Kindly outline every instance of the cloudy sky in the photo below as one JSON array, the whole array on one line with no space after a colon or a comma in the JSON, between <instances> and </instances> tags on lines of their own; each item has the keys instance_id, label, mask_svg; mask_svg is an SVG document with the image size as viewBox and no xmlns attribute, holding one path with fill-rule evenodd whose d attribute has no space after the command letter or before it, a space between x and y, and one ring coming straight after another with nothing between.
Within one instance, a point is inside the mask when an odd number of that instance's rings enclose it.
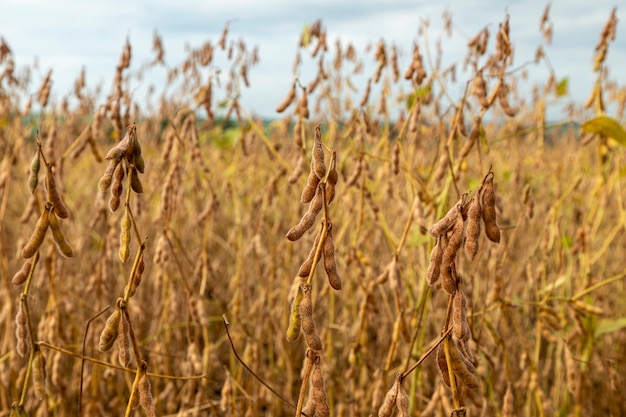
<instances>
[{"instance_id":1,"label":"cloudy sky","mask_svg":"<svg viewBox=\"0 0 626 417\"><path fill-rule=\"evenodd\" d=\"M429 34L432 49L437 38L443 38L444 62L460 62L466 53L466 40L488 24L492 35L508 11L517 64L534 59L535 48L542 40L538 21L547 2L539 0L444 0L435 2L428 0L345 0L290 1L286 0L207 0L203 1L121 0L95 1L55 0L2 0L0 17L0 34L12 48L18 69L38 62L38 69L33 75L33 93L47 69L53 69L53 97L58 99L68 94L82 67L86 69L87 85L92 87L101 82L105 92L109 91L113 74L125 39L129 38L134 51L131 67L138 67L152 58L152 40L154 31L158 31L164 42L166 63L171 66L180 63L185 55L185 45L199 47L206 41L216 42L226 21L232 21L230 28L231 39L243 38L250 48L259 46L260 63L250 70L251 87L242 91L242 100L246 108L265 116L275 116L274 109L289 87L293 61L303 25L321 18L327 30L332 60L332 46L338 37L344 46L351 41L359 51L383 38L399 48L401 70L410 60L414 40L423 45L423 38L418 38L418 27L424 18L430 22ZM592 65L594 50L604 24L617 0L553 0L549 19L554 23L553 43L545 49L559 77L570 77L570 98L584 101L592 88L594 80ZM611 69L611 76L623 86L626 82L626 29L618 22L617 39L611 44L607 62ZM453 38L447 39L442 32L442 13L450 10L455 25ZM529 67L531 79L544 80L549 76L546 67ZM164 74L154 73L147 83L164 83ZM366 74L373 74L373 56L370 52L371 67L366 67Z\"/></svg>"}]
</instances>

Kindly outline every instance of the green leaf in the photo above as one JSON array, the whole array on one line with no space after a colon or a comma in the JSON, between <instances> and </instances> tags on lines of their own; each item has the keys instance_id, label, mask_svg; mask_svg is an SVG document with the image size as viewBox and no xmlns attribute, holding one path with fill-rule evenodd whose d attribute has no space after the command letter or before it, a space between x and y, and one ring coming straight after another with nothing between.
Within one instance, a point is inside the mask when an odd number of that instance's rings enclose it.
<instances>
[{"instance_id":1,"label":"green leaf","mask_svg":"<svg viewBox=\"0 0 626 417\"><path fill-rule=\"evenodd\" d=\"M626 146L626 132L622 126L613 118L605 116L598 116L583 123L581 127L584 132L587 132L602 135L612 138L623 146Z\"/></svg>"},{"instance_id":2,"label":"green leaf","mask_svg":"<svg viewBox=\"0 0 626 417\"><path fill-rule=\"evenodd\" d=\"M608 333L612 333L622 329L626 327L626 317L622 317L618 318L605 318L598 320L597 326L595 330L595 336L597 337Z\"/></svg>"},{"instance_id":3,"label":"green leaf","mask_svg":"<svg viewBox=\"0 0 626 417\"><path fill-rule=\"evenodd\" d=\"M407 110L411 109L416 99L422 99L426 98L431 91L432 87L429 85L425 86L418 89L412 94L408 96L407 101Z\"/></svg>"},{"instance_id":4,"label":"green leaf","mask_svg":"<svg viewBox=\"0 0 626 417\"><path fill-rule=\"evenodd\" d=\"M560 80L556 87L556 96L558 97L562 97L568 94L568 79L569 78L565 77L564 78Z\"/></svg>"}]
</instances>

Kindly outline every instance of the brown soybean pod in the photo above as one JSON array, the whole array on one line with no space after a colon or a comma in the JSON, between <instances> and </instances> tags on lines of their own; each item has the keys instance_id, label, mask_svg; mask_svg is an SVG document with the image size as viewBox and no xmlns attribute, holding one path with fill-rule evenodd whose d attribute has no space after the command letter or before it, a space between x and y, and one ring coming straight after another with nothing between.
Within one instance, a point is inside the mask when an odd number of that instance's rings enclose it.
<instances>
[{"instance_id":1,"label":"brown soybean pod","mask_svg":"<svg viewBox=\"0 0 626 417\"><path fill-rule=\"evenodd\" d=\"M302 284L301 289L303 296L300 306L300 314L302 322L302 330L305 335L306 342L309 348L313 350L322 350L322 343L320 338L316 333L311 295L311 286L307 284Z\"/></svg>"},{"instance_id":2,"label":"brown soybean pod","mask_svg":"<svg viewBox=\"0 0 626 417\"><path fill-rule=\"evenodd\" d=\"M60 251L64 256L69 258L74 257L74 253L71 247L66 240L64 235L60 227L60 223L54 211L48 211L49 225L52 232L53 238L57 246Z\"/></svg>"},{"instance_id":3,"label":"brown soybean pod","mask_svg":"<svg viewBox=\"0 0 626 417\"><path fill-rule=\"evenodd\" d=\"M131 359L130 354L130 324L125 314L122 313L119 325L118 350L118 357L120 364L124 367L128 367Z\"/></svg>"},{"instance_id":4,"label":"brown soybean pod","mask_svg":"<svg viewBox=\"0 0 626 417\"><path fill-rule=\"evenodd\" d=\"M39 172L41 165L40 154L38 149L36 154L32 160L30 166L29 172L28 187L31 194L33 194L38 184Z\"/></svg>"},{"instance_id":5,"label":"brown soybean pod","mask_svg":"<svg viewBox=\"0 0 626 417\"><path fill-rule=\"evenodd\" d=\"M295 241L301 238L304 233L312 227L318 214L322 208L323 204L323 198L321 192L321 188L318 186L315 196L311 202L307 211L303 216L298 224L290 229L285 236L291 241Z\"/></svg>"},{"instance_id":6,"label":"brown soybean pod","mask_svg":"<svg viewBox=\"0 0 626 417\"><path fill-rule=\"evenodd\" d=\"M119 256L122 263L125 263L129 257L130 253L131 230L132 222L128 211L126 209L121 221L120 247L119 252Z\"/></svg>"},{"instance_id":7,"label":"brown soybean pod","mask_svg":"<svg viewBox=\"0 0 626 417\"><path fill-rule=\"evenodd\" d=\"M495 202L495 193L493 183L493 173L490 173L485 183L482 198L482 216L485 227L485 233L490 240L496 243L500 243L500 230L497 224Z\"/></svg>"},{"instance_id":8,"label":"brown soybean pod","mask_svg":"<svg viewBox=\"0 0 626 417\"><path fill-rule=\"evenodd\" d=\"M456 283L456 277L454 273L454 264L456 255L462 244L464 231L464 223L461 214L459 212L446 248L444 249L441 264L441 268L440 272L443 280L443 287L449 294L453 295L456 291L457 284Z\"/></svg>"},{"instance_id":9,"label":"brown soybean pod","mask_svg":"<svg viewBox=\"0 0 626 417\"><path fill-rule=\"evenodd\" d=\"M434 237L439 237L446 233L455 223L457 217L460 213L460 210L457 204L450 209L443 218L438 221L434 224L428 229L429 233Z\"/></svg>"},{"instance_id":10,"label":"brown soybean pod","mask_svg":"<svg viewBox=\"0 0 626 417\"><path fill-rule=\"evenodd\" d=\"M440 271L443 253L444 244L443 243L443 237L439 237L435 246L431 251L430 260L426 275L428 284L432 286L439 280L440 275Z\"/></svg>"},{"instance_id":11,"label":"brown soybean pod","mask_svg":"<svg viewBox=\"0 0 626 417\"><path fill-rule=\"evenodd\" d=\"M309 275L313 265L313 261L321 235L321 233L318 233L315 239L314 243L310 252L307 258L304 263L300 267L298 273L299 277L307 278ZM318 261L319 263L319 258Z\"/></svg>"},{"instance_id":12,"label":"brown soybean pod","mask_svg":"<svg viewBox=\"0 0 626 417\"><path fill-rule=\"evenodd\" d=\"M335 188L338 181L338 175L336 167L336 153L334 150L332 153L330 166L328 174L325 192L326 202L327 205L331 203L334 199L336 193Z\"/></svg>"},{"instance_id":13,"label":"brown soybean pod","mask_svg":"<svg viewBox=\"0 0 626 417\"><path fill-rule=\"evenodd\" d=\"M135 166L130 172L131 178L131 187L134 192L139 194L143 193L143 187L140 179L138 173L138 171Z\"/></svg>"},{"instance_id":14,"label":"brown soybean pod","mask_svg":"<svg viewBox=\"0 0 626 417\"><path fill-rule=\"evenodd\" d=\"M476 370L473 364L461 354L457 347L455 342L451 339L449 339L449 347L450 365L456 377L469 389L479 389L480 384L476 375Z\"/></svg>"},{"instance_id":15,"label":"brown soybean pod","mask_svg":"<svg viewBox=\"0 0 626 417\"><path fill-rule=\"evenodd\" d=\"M110 350L114 343L119 333L119 326L121 318L121 311L117 306L113 313L109 316L107 320L104 328L100 335L99 344L99 350L103 352Z\"/></svg>"},{"instance_id":16,"label":"brown soybean pod","mask_svg":"<svg viewBox=\"0 0 626 417\"><path fill-rule=\"evenodd\" d=\"M13 285L20 285L26 281L32 265L32 261L31 260L27 260L17 272L16 272L11 281Z\"/></svg>"},{"instance_id":17,"label":"brown soybean pod","mask_svg":"<svg viewBox=\"0 0 626 417\"><path fill-rule=\"evenodd\" d=\"M326 168L324 160L324 153L322 144L321 139L321 129L318 124L315 129L313 149L312 150L312 169L320 180L324 178L326 174Z\"/></svg>"},{"instance_id":18,"label":"brown soybean pod","mask_svg":"<svg viewBox=\"0 0 626 417\"><path fill-rule=\"evenodd\" d=\"M22 257L26 259L30 258L35 255L35 254L43 242L46 233L49 225L48 213L48 209L46 207L42 213L36 224L35 229L29 241L23 248L21 253Z\"/></svg>"},{"instance_id":19,"label":"brown soybean pod","mask_svg":"<svg viewBox=\"0 0 626 417\"><path fill-rule=\"evenodd\" d=\"M311 165L311 169L307 178L307 183L305 187L302 192L300 201L303 204L309 203L314 197L320 180L315 173Z\"/></svg>"},{"instance_id":20,"label":"brown soybean pod","mask_svg":"<svg viewBox=\"0 0 626 417\"><path fill-rule=\"evenodd\" d=\"M69 211L63 202L57 188L56 184L56 180L53 172L49 165L46 177L46 186L48 193L48 200L52 203L55 213L61 218L67 218L69 215Z\"/></svg>"},{"instance_id":21,"label":"brown soybean pod","mask_svg":"<svg viewBox=\"0 0 626 417\"><path fill-rule=\"evenodd\" d=\"M337 264L334 255L334 245L332 231L332 227L330 224L326 237L323 248L324 264L325 270L328 277L329 283L333 289L338 290L342 290L342 284L341 279L337 271Z\"/></svg>"},{"instance_id":22,"label":"brown soybean pod","mask_svg":"<svg viewBox=\"0 0 626 417\"><path fill-rule=\"evenodd\" d=\"M450 385L450 380L447 362L445 354L443 343L440 343L437 349L437 364L443 380L445 384L449 387Z\"/></svg>"},{"instance_id":23,"label":"brown soybean pod","mask_svg":"<svg viewBox=\"0 0 626 417\"><path fill-rule=\"evenodd\" d=\"M301 331L302 323L300 309L301 303L303 298L302 287L300 286L292 304L290 317L289 320L289 325L286 333L286 337L289 342L294 342L299 338Z\"/></svg>"},{"instance_id":24,"label":"brown soybean pod","mask_svg":"<svg viewBox=\"0 0 626 417\"><path fill-rule=\"evenodd\" d=\"M468 339L470 335L469 336L467 321L467 301L464 293L460 287L455 294L453 299L452 314L453 335L456 339L464 341Z\"/></svg>"},{"instance_id":25,"label":"brown soybean pod","mask_svg":"<svg viewBox=\"0 0 626 417\"><path fill-rule=\"evenodd\" d=\"M291 87L283 101L277 106L276 111L276 112L281 113L292 103L295 98L296 89L296 85L294 82Z\"/></svg>"},{"instance_id":26,"label":"brown soybean pod","mask_svg":"<svg viewBox=\"0 0 626 417\"><path fill-rule=\"evenodd\" d=\"M113 173L116 171L117 166L120 162L120 160L113 159L109 163L105 172L99 181L99 187L102 192L106 191L111 185L113 177Z\"/></svg>"},{"instance_id":27,"label":"brown soybean pod","mask_svg":"<svg viewBox=\"0 0 626 417\"><path fill-rule=\"evenodd\" d=\"M473 260L478 251L478 244L481 228L480 222L482 215L481 205L478 196L481 190L479 190L474 198L472 198L468 212L468 221L466 229L464 249L466 255L469 260Z\"/></svg>"}]
</instances>

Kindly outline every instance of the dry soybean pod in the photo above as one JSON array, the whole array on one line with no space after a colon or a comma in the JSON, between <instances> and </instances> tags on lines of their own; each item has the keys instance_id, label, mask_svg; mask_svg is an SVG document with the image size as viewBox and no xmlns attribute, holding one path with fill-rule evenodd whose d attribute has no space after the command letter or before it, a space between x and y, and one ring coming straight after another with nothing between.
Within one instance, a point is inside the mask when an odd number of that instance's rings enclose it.
<instances>
[{"instance_id":1,"label":"dry soybean pod","mask_svg":"<svg viewBox=\"0 0 626 417\"><path fill-rule=\"evenodd\" d=\"M292 304L290 317L289 320L289 325L286 333L286 337L289 342L294 342L299 338L301 330L302 325L300 309L301 304L303 297L302 287L299 285L298 291L294 300Z\"/></svg>"},{"instance_id":2,"label":"dry soybean pod","mask_svg":"<svg viewBox=\"0 0 626 417\"><path fill-rule=\"evenodd\" d=\"M48 210L48 205L47 204L43 211L36 224L35 229L32 234L29 241L23 248L21 252L22 257L26 259L30 258L35 255L35 254L43 242L46 233L49 225Z\"/></svg>"},{"instance_id":3,"label":"dry soybean pod","mask_svg":"<svg viewBox=\"0 0 626 417\"><path fill-rule=\"evenodd\" d=\"M128 297L131 297L135 295L137 289L141 282L143 272L144 272L145 268L145 264L144 260L143 251L140 256L139 262L136 271L132 280L132 286L130 289ZM126 288L125 291L123 292L126 292Z\"/></svg>"},{"instance_id":4,"label":"dry soybean pod","mask_svg":"<svg viewBox=\"0 0 626 417\"><path fill-rule=\"evenodd\" d=\"M309 276L311 269L313 265L313 261L321 235L321 230L317 235L311 250L307 258L304 263L300 267L298 273L299 277L307 278ZM319 263L319 258L318 261Z\"/></svg>"},{"instance_id":5,"label":"dry soybean pod","mask_svg":"<svg viewBox=\"0 0 626 417\"><path fill-rule=\"evenodd\" d=\"M448 367L446 359L445 354L443 343L440 343L437 349L437 364L443 380L445 384L449 387L450 385L450 379Z\"/></svg>"},{"instance_id":6,"label":"dry soybean pod","mask_svg":"<svg viewBox=\"0 0 626 417\"><path fill-rule=\"evenodd\" d=\"M143 193L143 187L141 181L139 177L137 167L132 167L134 168L130 170L131 180L131 187L134 192L139 194Z\"/></svg>"},{"instance_id":7,"label":"dry soybean pod","mask_svg":"<svg viewBox=\"0 0 626 417\"><path fill-rule=\"evenodd\" d=\"M500 230L497 224L495 202L496 201L493 183L493 178L494 174L491 170L485 179L484 190L482 196L482 216L485 227L485 233L490 240L496 243L500 243Z\"/></svg>"},{"instance_id":8,"label":"dry soybean pod","mask_svg":"<svg viewBox=\"0 0 626 417\"><path fill-rule=\"evenodd\" d=\"M290 229L285 236L291 241L295 241L301 238L304 233L311 228L315 221L315 219L322 208L323 204L322 187L318 187L315 196L311 202L307 211L303 216L298 224Z\"/></svg>"},{"instance_id":9,"label":"dry soybean pod","mask_svg":"<svg viewBox=\"0 0 626 417\"><path fill-rule=\"evenodd\" d=\"M316 333L311 294L311 285L307 284L302 284L300 287L300 291L302 292L303 296L300 306L300 312L302 323L302 330L304 333L306 342L309 348L315 351L322 350L322 343L320 337Z\"/></svg>"},{"instance_id":10,"label":"dry soybean pod","mask_svg":"<svg viewBox=\"0 0 626 417\"><path fill-rule=\"evenodd\" d=\"M315 416L320 417L329 417L330 413L324 381L321 370L320 361L320 357L316 356L314 360L312 373L311 377L312 397L315 403Z\"/></svg>"},{"instance_id":11,"label":"dry soybean pod","mask_svg":"<svg viewBox=\"0 0 626 417\"><path fill-rule=\"evenodd\" d=\"M440 273L442 277L444 289L451 295L455 294L457 286L454 266L456 255L463 242L464 228L464 223L461 214L459 212L450 237L448 243L444 249L441 264L441 268Z\"/></svg>"},{"instance_id":12,"label":"dry soybean pod","mask_svg":"<svg viewBox=\"0 0 626 417\"><path fill-rule=\"evenodd\" d=\"M435 246L432 250L430 257L430 262L426 274L428 284L432 286L439 280L440 275L440 271L443 254L444 244L444 236L437 238L437 242Z\"/></svg>"},{"instance_id":13,"label":"dry soybean pod","mask_svg":"<svg viewBox=\"0 0 626 417\"><path fill-rule=\"evenodd\" d=\"M469 260L473 260L478 251L479 239L481 228L480 222L482 215L481 205L478 197L480 193L480 188L475 197L472 198L468 212L467 224L465 236L464 250L466 255Z\"/></svg>"},{"instance_id":14,"label":"dry soybean pod","mask_svg":"<svg viewBox=\"0 0 626 417\"><path fill-rule=\"evenodd\" d=\"M391 417L396 402L399 389L400 381L400 374L398 374L392 386L388 391L384 397L383 402L378 411L378 417Z\"/></svg>"},{"instance_id":15,"label":"dry soybean pod","mask_svg":"<svg viewBox=\"0 0 626 417\"><path fill-rule=\"evenodd\" d=\"M452 316L453 335L456 339L464 341L469 338L469 327L467 323L467 300L465 295L462 290L460 284L457 292L453 295Z\"/></svg>"},{"instance_id":16,"label":"dry soybean pod","mask_svg":"<svg viewBox=\"0 0 626 417\"><path fill-rule=\"evenodd\" d=\"M126 314L122 313L119 325L118 350L118 358L120 363L123 367L127 367L130 363L130 324L126 316Z\"/></svg>"},{"instance_id":17,"label":"dry soybean pod","mask_svg":"<svg viewBox=\"0 0 626 417\"><path fill-rule=\"evenodd\" d=\"M119 256L123 264L129 257L130 253L131 231L132 222L130 216L128 209L126 209L122 218L121 223L120 243Z\"/></svg>"},{"instance_id":18,"label":"dry soybean pod","mask_svg":"<svg viewBox=\"0 0 626 417\"><path fill-rule=\"evenodd\" d=\"M120 163L120 159L111 159L103 175L99 181L99 186L100 190L104 192L104 191L108 190L111 185L114 173L119 163Z\"/></svg>"},{"instance_id":19,"label":"dry soybean pod","mask_svg":"<svg viewBox=\"0 0 626 417\"><path fill-rule=\"evenodd\" d=\"M303 204L309 203L314 197L319 184L320 180L315 173L311 164L311 168L307 179L307 183L301 194L300 202Z\"/></svg>"},{"instance_id":20,"label":"dry soybean pod","mask_svg":"<svg viewBox=\"0 0 626 417\"><path fill-rule=\"evenodd\" d=\"M428 230L432 236L437 238L445 234L455 223L456 219L460 212L459 204L455 204L446 214L444 217L431 226Z\"/></svg>"},{"instance_id":21,"label":"dry soybean pod","mask_svg":"<svg viewBox=\"0 0 626 417\"><path fill-rule=\"evenodd\" d=\"M326 174L326 168L324 160L324 153L322 144L321 139L321 130L320 125L317 125L315 129L313 149L312 150L312 169L320 180L324 178Z\"/></svg>"},{"instance_id":22,"label":"dry soybean pod","mask_svg":"<svg viewBox=\"0 0 626 417\"><path fill-rule=\"evenodd\" d=\"M112 212L114 212L119 208L121 201L121 195L123 191L123 181L125 174L123 164L119 163L115 169L113 176L113 181L111 189L111 197L109 201L109 207Z\"/></svg>"},{"instance_id":23,"label":"dry soybean pod","mask_svg":"<svg viewBox=\"0 0 626 417\"><path fill-rule=\"evenodd\" d=\"M33 194L38 185L39 173L41 165L40 153L38 149L36 153L31 162L29 170L28 187L31 194Z\"/></svg>"},{"instance_id":24,"label":"dry soybean pod","mask_svg":"<svg viewBox=\"0 0 626 417\"><path fill-rule=\"evenodd\" d=\"M33 384L37 398L41 400L45 398L45 383L46 379L45 358L42 353L40 348L35 345L31 367L33 382Z\"/></svg>"},{"instance_id":25,"label":"dry soybean pod","mask_svg":"<svg viewBox=\"0 0 626 417\"><path fill-rule=\"evenodd\" d=\"M326 237L324 241L323 251L324 261L324 266L328 277L329 283L333 289L338 290L342 290L342 284L341 279L337 272L337 263L335 259L334 252L334 245L332 231L332 225L330 222L328 225L328 231Z\"/></svg>"},{"instance_id":26,"label":"dry soybean pod","mask_svg":"<svg viewBox=\"0 0 626 417\"><path fill-rule=\"evenodd\" d=\"M105 326L100 335L99 344L99 350L103 352L110 350L118 336L119 332L119 326L121 318L121 309L116 306L114 311L108 318L106 322Z\"/></svg>"},{"instance_id":27,"label":"dry soybean pod","mask_svg":"<svg viewBox=\"0 0 626 417\"><path fill-rule=\"evenodd\" d=\"M48 211L49 223L50 228L55 242L59 250L64 256L69 258L74 257L74 253L71 247L66 240L64 235L60 227L60 222L53 210Z\"/></svg>"},{"instance_id":28,"label":"dry soybean pod","mask_svg":"<svg viewBox=\"0 0 626 417\"><path fill-rule=\"evenodd\" d=\"M20 269L16 272L11 281L13 285L20 285L25 282L28 277L28 275L32 265L32 259L31 261L30 259L25 262L24 263Z\"/></svg>"},{"instance_id":29,"label":"dry soybean pod","mask_svg":"<svg viewBox=\"0 0 626 417\"><path fill-rule=\"evenodd\" d=\"M331 203L334 199L336 193L335 188L338 181L338 173L336 167L336 152L332 150L330 166L327 176L325 193L326 201L327 205Z\"/></svg>"},{"instance_id":30,"label":"dry soybean pod","mask_svg":"<svg viewBox=\"0 0 626 417\"><path fill-rule=\"evenodd\" d=\"M476 370L473 364L461 354L454 340L450 339L448 340L449 346L449 357L450 361L449 364L456 377L469 389L477 389L481 386L476 375Z\"/></svg>"},{"instance_id":31,"label":"dry soybean pod","mask_svg":"<svg viewBox=\"0 0 626 417\"><path fill-rule=\"evenodd\" d=\"M281 113L294 101L296 93L296 83L294 82L291 87L286 96L283 100L276 108L276 112Z\"/></svg>"},{"instance_id":32,"label":"dry soybean pod","mask_svg":"<svg viewBox=\"0 0 626 417\"><path fill-rule=\"evenodd\" d=\"M63 218L67 218L69 215L69 211L65 205L62 200L59 192L57 188L56 181L54 174L50 165L48 165L47 173L46 178L46 188L48 192L48 200L52 203L54 210L58 217Z\"/></svg>"},{"instance_id":33,"label":"dry soybean pod","mask_svg":"<svg viewBox=\"0 0 626 417\"><path fill-rule=\"evenodd\" d=\"M403 386L401 382L399 383L398 390L396 400L396 406L398 410L398 417L409 417L409 408L410 402L408 394Z\"/></svg>"}]
</instances>

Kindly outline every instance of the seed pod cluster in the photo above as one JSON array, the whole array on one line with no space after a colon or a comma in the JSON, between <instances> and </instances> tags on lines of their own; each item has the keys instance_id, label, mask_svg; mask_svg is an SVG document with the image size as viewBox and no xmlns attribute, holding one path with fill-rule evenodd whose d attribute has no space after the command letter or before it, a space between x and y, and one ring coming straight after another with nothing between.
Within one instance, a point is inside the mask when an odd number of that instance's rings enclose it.
<instances>
[{"instance_id":1,"label":"seed pod cluster","mask_svg":"<svg viewBox=\"0 0 626 417\"><path fill-rule=\"evenodd\" d=\"M487 85L482 73L482 71L479 71L474 79L472 93L476 96L479 101L480 105L484 108L488 108L490 104L487 95Z\"/></svg>"},{"instance_id":2,"label":"seed pod cluster","mask_svg":"<svg viewBox=\"0 0 626 417\"><path fill-rule=\"evenodd\" d=\"M128 127L125 137L115 146L110 149L104 159L109 160L109 164L99 182L99 187L101 191L105 191L111 188L111 198L109 202L109 207L111 211L115 211L119 208L121 201L121 195L123 191L123 179L127 173L130 178L131 189L136 193L143 193L143 187L138 174L144 172L145 166L145 162L142 153L142 149L136 135L136 127L134 123ZM121 161L125 161L126 168L125 168Z\"/></svg>"},{"instance_id":3,"label":"seed pod cluster","mask_svg":"<svg viewBox=\"0 0 626 417\"><path fill-rule=\"evenodd\" d=\"M494 175L493 171L489 170L477 192L469 201L465 203L465 196L440 219L428 229L429 233L438 240L430 255L430 262L426 274L427 281L431 285L435 284L441 275L444 288L452 297L456 292L458 278L456 272L456 256L462 244L468 259L473 260L478 251L481 226L481 218L485 228L485 234L492 241L498 243L500 239L500 230L496 222L495 195L493 180Z\"/></svg>"},{"instance_id":4,"label":"seed pod cluster","mask_svg":"<svg viewBox=\"0 0 626 417\"><path fill-rule=\"evenodd\" d=\"M423 64L422 57L419 51L418 45L415 43L413 50L413 56L412 61L410 65L405 72L404 77L407 80L413 79L415 77L416 84L421 85L422 81L426 78L427 74L424 69Z\"/></svg>"},{"instance_id":5,"label":"seed pod cluster","mask_svg":"<svg viewBox=\"0 0 626 417\"><path fill-rule=\"evenodd\" d=\"M324 160L324 153L321 141L321 130L319 124L315 130L314 143L312 151L311 168L307 179L307 183L301 194L301 203L305 204L309 202L309 207L307 211L303 216L298 224L290 229L286 236L291 241L295 241L301 238L304 233L313 225L318 214L322 210L325 196L334 197L334 183L332 192L328 194L326 183L320 183L326 176L326 166ZM330 175L336 183L336 174Z\"/></svg>"},{"instance_id":6,"label":"seed pod cluster","mask_svg":"<svg viewBox=\"0 0 626 417\"><path fill-rule=\"evenodd\" d=\"M322 343L318 334L316 333L311 293L311 286L308 284L302 284L300 290L302 293L302 300L300 304L300 313L302 324L302 330L305 336L306 343L309 348L315 351L322 350Z\"/></svg>"}]
</instances>

